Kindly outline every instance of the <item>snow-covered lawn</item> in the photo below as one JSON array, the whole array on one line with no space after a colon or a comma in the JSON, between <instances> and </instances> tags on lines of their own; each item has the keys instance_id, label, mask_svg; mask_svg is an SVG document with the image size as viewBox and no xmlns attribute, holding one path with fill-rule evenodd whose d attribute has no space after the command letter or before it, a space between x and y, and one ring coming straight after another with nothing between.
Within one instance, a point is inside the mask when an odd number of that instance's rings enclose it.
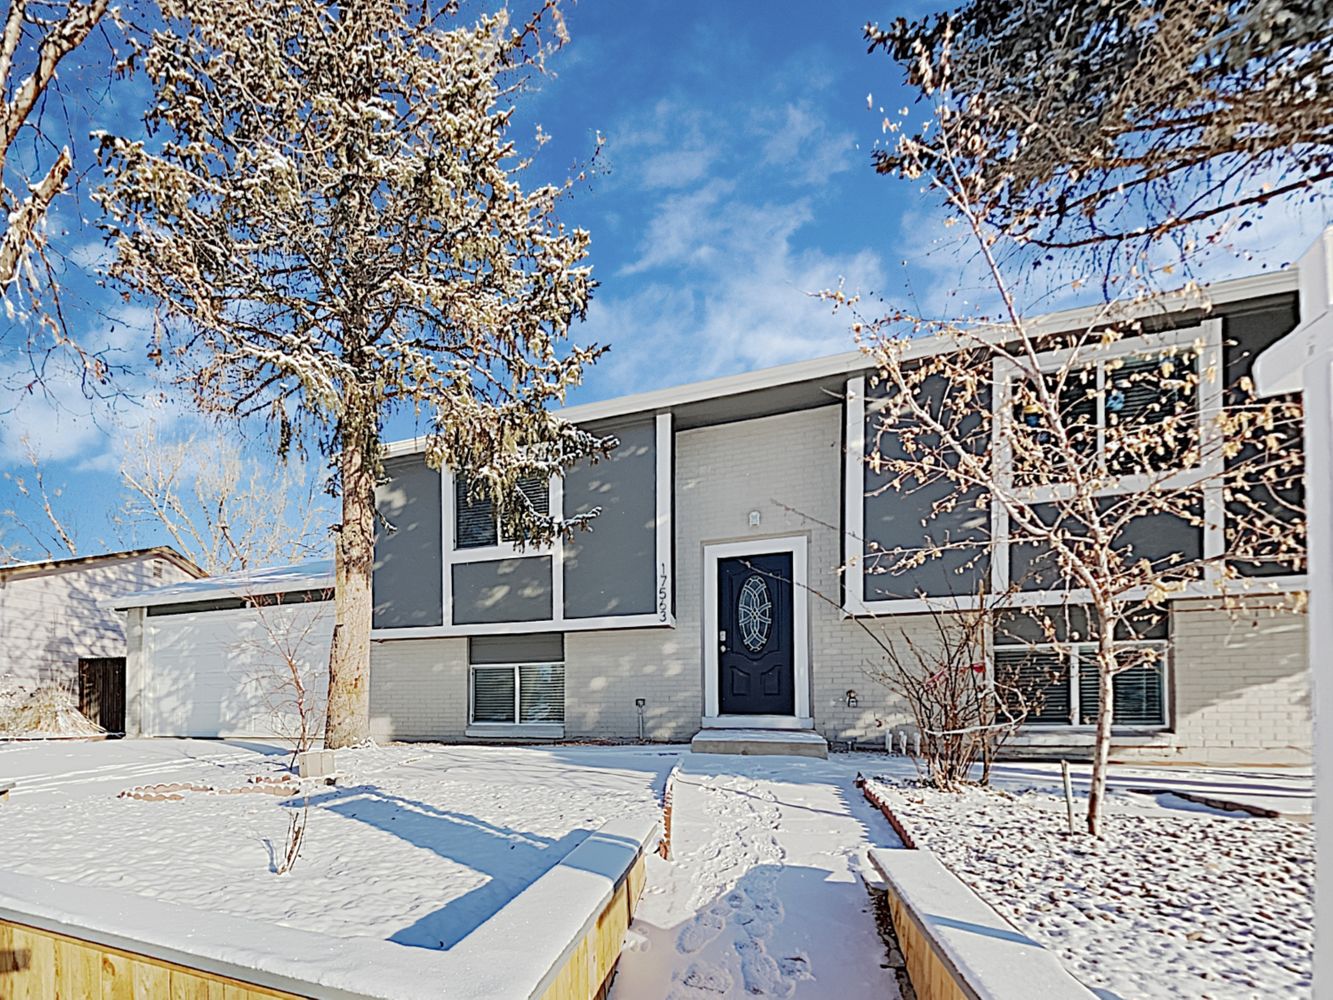
<instances>
[{"instance_id":1,"label":"snow-covered lawn","mask_svg":"<svg viewBox=\"0 0 1333 1000\"><path fill-rule=\"evenodd\" d=\"M919 847L930 851L1019 928L1051 949L1074 975L1106 996L1224 998L1309 995L1313 949L1313 837L1310 825L1209 810L1169 794L1170 769L1151 772L1156 795L1135 794L1127 787L1146 783L1124 775L1110 797L1105 840L1068 836L1064 798L1034 770L1026 782L1002 770L998 789L971 788L955 795L915 786L901 767L872 784L901 819ZM1233 772L1217 783L1253 787L1260 783ZM1075 805L1077 824L1087 801L1080 788Z\"/></svg>"},{"instance_id":2,"label":"snow-covered lawn","mask_svg":"<svg viewBox=\"0 0 1333 1000\"><path fill-rule=\"evenodd\" d=\"M214 741L128 740L115 742L0 744L0 780L15 779L18 785L0 812L0 877L6 871L165 900L169 902L348 938L367 937L427 948L451 948L608 819L640 812L658 814L664 778L680 752L671 748L510 748L401 745L338 752L338 786L309 785L309 822L302 854L293 871L279 877L273 870L283 851L289 818L304 796L186 792L180 801L142 801L118 795L133 786L183 782L223 790L245 787L253 777L280 775L289 759L275 747Z\"/></svg>"},{"instance_id":3,"label":"snow-covered lawn","mask_svg":"<svg viewBox=\"0 0 1333 1000\"><path fill-rule=\"evenodd\" d=\"M888 1000L899 996L867 894L859 878L870 846L901 846L888 824L852 784L866 757L836 753L828 760L770 756L747 757L691 754L684 756L673 790L673 859L650 858L646 888L613 989L613 1000L717 1000L748 997L793 997Z\"/></svg>"}]
</instances>

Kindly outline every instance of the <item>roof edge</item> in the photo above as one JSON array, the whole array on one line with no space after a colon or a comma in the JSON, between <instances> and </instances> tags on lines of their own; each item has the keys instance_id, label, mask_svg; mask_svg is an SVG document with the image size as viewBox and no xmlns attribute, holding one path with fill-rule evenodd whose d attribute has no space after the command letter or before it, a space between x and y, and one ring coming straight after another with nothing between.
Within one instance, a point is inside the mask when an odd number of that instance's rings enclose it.
<instances>
[{"instance_id":1,"label":"roof edge","mask_svg":"<svg viewBox=\"0 0 1333 1000\"><path fill-rule=\"evenodd\" d=\"M577 422L587 422L620 416L659 412L707 399L729 396L866 369L871 364L863 351L858 350L826 356L582 404L557 409L560 417ZM1132 316L1141 317L1227 304L1300 290L1299 271L1292 266L1281 270L1168 291L1149 297L1131 309ZM1054 333L1096 322L1106 314L1106 304L1067 309L1034 317L1033 324L1041 334ZM420 453L427 448L428 436L420 435L387 443L383 453L390 458ZM954 341L949 338L922 338L918 352L923 356L947 350Z\"/></svg>"},{"instance_id":2,"label":"roof edge","mask_svg":"<svg viewBox=\"0 0 1333 1000\"><path fill-rule=\"evenodd\" d=\"M145 548L32 562L0 566L0 581L28 576L35 576L66 569L106 562L123 561L154 556L166 559L192 575L196 579L207 577L208 573L188 558L170 546L156 546Z\"/></svg>"}]
</instances>

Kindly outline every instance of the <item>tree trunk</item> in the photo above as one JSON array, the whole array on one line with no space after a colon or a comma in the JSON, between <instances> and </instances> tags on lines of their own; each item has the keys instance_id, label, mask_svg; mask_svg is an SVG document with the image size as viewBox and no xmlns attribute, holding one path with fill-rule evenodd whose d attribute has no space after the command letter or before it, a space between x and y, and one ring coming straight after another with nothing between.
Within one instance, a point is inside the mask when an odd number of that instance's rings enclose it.
<instances>
[{"instance_id":1,"label":"tree trunk","mask_svg":"<svg viewBox=\"0 0 1333 1000\"><path fill-rule=\"evenodd\" d=\"M1098 715L1096 724L1087 817L1088 833L1095 837L1101 837L1104 805L1106 790L1106 778L1114 710L1112 677L1116 663L1112 638L1104 634L1099 641L1097 660L1098 668ZM1103 633L1113 627L1104 620L1102 624Z\"/></svg>"},{"instance_id":2,"label":"tree trunk","mask_svg":"<svg viewBox=\"0 0 1333 1000\"><path fill-rule=\"evenodd\" d=\"M325 745L329 749L356 745L369 740L369 663L372 614L371 582L374 538L374 482L369 451L358 429L344 431L340 464L342 520L336 530L335 553L335 623L330 656Z\"/></svg>"}]
</instances>

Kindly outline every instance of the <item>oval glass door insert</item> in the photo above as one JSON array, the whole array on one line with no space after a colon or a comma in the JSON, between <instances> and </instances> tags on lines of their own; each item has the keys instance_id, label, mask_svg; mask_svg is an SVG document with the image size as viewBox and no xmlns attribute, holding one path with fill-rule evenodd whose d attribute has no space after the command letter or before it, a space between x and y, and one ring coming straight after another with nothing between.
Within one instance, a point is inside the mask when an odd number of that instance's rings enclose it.
<instances>
[{"instance_id":1,"label":"oval glass door insert","mask_svg":"<svg viewBox=\"0 0 1333 1000\"><path fill-rule=\"evenodd\" d=\"M740 589L737 601L737 618L743 644L750 652L758 652L767 644L772 622L772 600L767 583L759 574L749 576Z\"/></svg>"}]
</instances>

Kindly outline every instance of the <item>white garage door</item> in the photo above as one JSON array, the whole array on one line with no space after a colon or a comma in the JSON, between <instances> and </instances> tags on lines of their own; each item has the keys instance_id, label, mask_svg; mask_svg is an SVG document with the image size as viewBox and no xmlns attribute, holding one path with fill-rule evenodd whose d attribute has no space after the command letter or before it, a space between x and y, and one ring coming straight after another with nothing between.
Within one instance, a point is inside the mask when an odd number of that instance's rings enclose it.
<instances>
[{"instance_id":1,"label":"white garage door","mask_svg":"<svg viewBox=\"0 0 1333 1000\"><path fill-rule=\"evenodd\" d=\"M321 728L327 691L327 665L333 622L332 602L313 602L278 606L145 617L144 654L144 734L163 736L294 738L300 732L301 704L317 732Z\"/></svg>"}]
</instances>

